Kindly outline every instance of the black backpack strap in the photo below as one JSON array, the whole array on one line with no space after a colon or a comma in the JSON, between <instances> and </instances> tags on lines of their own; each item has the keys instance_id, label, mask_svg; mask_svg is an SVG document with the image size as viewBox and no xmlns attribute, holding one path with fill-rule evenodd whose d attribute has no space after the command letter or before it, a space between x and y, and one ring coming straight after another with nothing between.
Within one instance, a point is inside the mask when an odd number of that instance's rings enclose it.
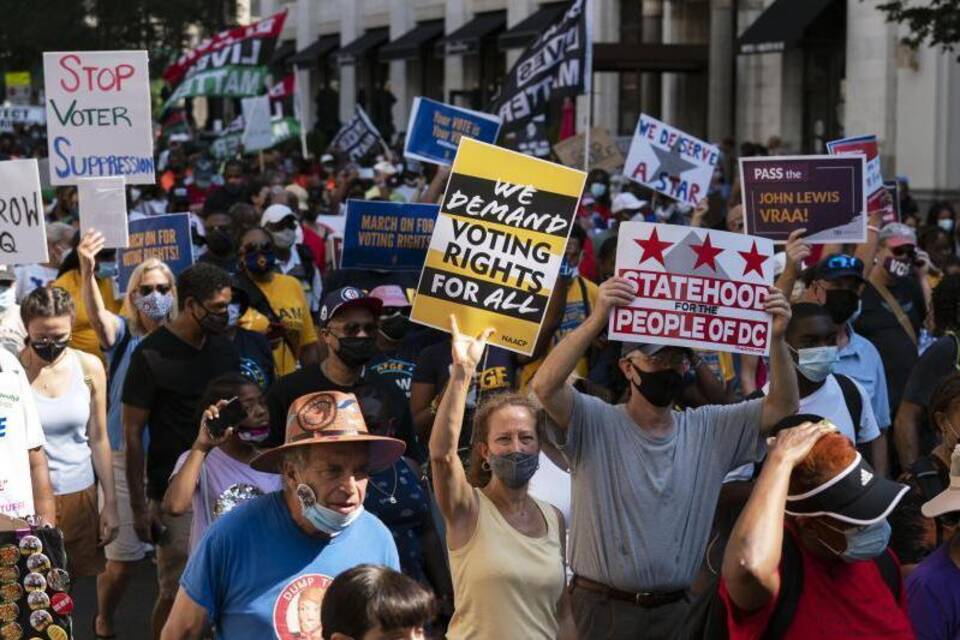
<instances>
[{"instance_id":1,"label":"black backpack strap","mask_svg":"<svg viewBox=\"0 0 960 640\"><path fill-rule=\"evenodd\" d=\"M589 317L591 313L591 306L586 285L583 277L578 275L576 278L579 287L581 298L585 308L585 316Z\"/></svg>"},{"instance_id":2,"label":"black backpack strap","mask_svg":"<svg viewBox=\"0 0 960 640\"><path fill-rule=\"evenodd\" d=\"M841 374L834 374L843 395L846 406L853 421L854 433L859 433L863 411L863 399L859 390L853 380L846 376Z\"/></svg>"},{"instance_id":3,"label":"black backpack strap","mask_svg":"<svg viewBox=\"0 0 960 640\"><path fill-rule=\"evenodd\" d=\"M121 361L131 339L131 330L128 322L123 335L119 343L114 345L113 352L110 362L107 379L109 389L112 384L112 382Z\"/></svg>"},{"instance_id":4,"label":"black backpack strap","mask_svg":"<svg viewBox=\"0 0 960 640\"><path fill-rule=\"evenodd\" d=\"M294 346L288 335L280 317L273 309L262 290L250 279L247 273L240 271L236 276L237 283L246 293L249 299L250 306L268 318L271 324L281 328L284 341L296 359L298 356L298 351Z\"/></svg>"},{"instance_id":5,"label":"black backpack strap","mask_svg":"<svg viewBox=\"0 0 960 640\"><path fill-rule=\"evenodd\" d=\"M919 457L909 468L910 473L914 477L923 497L924 501L928 501L940 493L946 488L941 481L940 475L936 466L928 455L924 455Z\"/></svg>"},{"instance_id":6,"label":"black backpack strap","mask_svg":"<svg viewBox=\"0 0 960 640\"><path fill-rule=\"evenodd\" d=\"M874 561L884 581L894 598L895 602L899 604L901 596L902 579L900 569L891 552L888 548L873 560Z\"/></svg>"},{"instance_id":7,"label":"black backpack strap","mask_svg":"<svg viewBox=\"0 0 960 640\"><path fill-rule=\"evenodd\" d=\"M948 331L944 333L949 336L953 339L955 346L956 350L955 365L955 370L960 371L960 339L954 331Z\"/></svg>"},{"instance_id":8,"label":"black backpack strap","mask_svg":"<svg viewBox=\"0 0 960 640\"><path fill-rule=\"evenodd\" d=\"M772 613L763 636L763 640L779 640L785 636L794 618L801 593L803 589L803 558L793 534L788 528L784 528L780 568L780 588L776 605Z\"/></svg>"}]
</instances>

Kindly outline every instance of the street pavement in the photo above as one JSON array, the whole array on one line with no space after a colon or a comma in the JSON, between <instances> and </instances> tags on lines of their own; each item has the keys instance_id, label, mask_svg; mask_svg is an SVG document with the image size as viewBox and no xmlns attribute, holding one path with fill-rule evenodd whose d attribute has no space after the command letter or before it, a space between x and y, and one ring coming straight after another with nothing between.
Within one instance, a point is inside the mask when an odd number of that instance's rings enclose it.
<instances>
[{"instance_id":1,"label":"street pavement","mask_svg":"<svg viewBox=\"0 0 960 640\"><path fill-rule=\"evenodd\" d=\"M147 559L138 563L130 584L118 608L115 620L117 640L148 640L150 636L150 618L157 595L156 570L151 560ZM83 578L74 581L72 596L75 602L74 617L74 640L96 640L93 631L93 618L97 608L95 578Z\"/></svg>"}]
</instances>

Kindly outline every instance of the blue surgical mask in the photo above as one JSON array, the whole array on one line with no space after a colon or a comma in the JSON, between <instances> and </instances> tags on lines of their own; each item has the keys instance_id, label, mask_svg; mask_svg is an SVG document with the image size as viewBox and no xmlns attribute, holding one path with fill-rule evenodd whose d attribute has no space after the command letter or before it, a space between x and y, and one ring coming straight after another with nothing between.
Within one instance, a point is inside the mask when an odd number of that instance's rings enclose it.
<instances>
[{"instance_id":1,"label":"blue surgical mask","mask_svg":"<svg viewBox=\"0 0 960 640\"><path fill-rule=\"evenodd\" d=\"M824 526L844 535L846 540L846 548L843 552L839 552L822 540L819 541L829 550L848 563L870 560L880 555L887 548L891 533L891 526L885 519L878 522L859 528L842 531L824 522Z\"/></svg>"},{"instance_id":2,"label":"blue surgical mask","mask_svg":"<svg viewBox=\"0 0 960 640\"><path fill-rule=\"evenodd\" d=\"M591 195L596 199L602 198L606 194L607 188L606 184L599 182L591 183L590 188Z\"/></svg>"},{"instance_id":3,"label":"blue surgical mask","mask_svg":"<svg viewBox=\"0 0 960 640\"><path fill-rule=\"evenodd\" d=\"M118 273L118 267L116 262L99 262L96 266L96 274L98 278L107 279L116 277Z\"/></svg>"},{"instance_id":4,"label":"blue surgical mask","mask_svg":"<svg viewBox=\"0 0 960 640\"><path fill-rule=\"evenodd\" d=\"M297 495L304 518L319 531L333 538L342 532L360 517L364 510L362 504L348 514L343 514L338 511L325 507L318 502L312 488L302 483L297 486Z\"/></svg>"},{"instance_id":5,"label":"blue surgical mask","mask_svg":"<svg viewBox=\"0 0 960 640\"><path fill-rule=\"evenodd\" d=\"M949 233L953 231L955 224L954 220L949 218L944 219L939 219L937 222L938 227L943 230Z\"/></svg>"},{"instance_id":6,"label":"blue surgical mask","mask_svg":"<svg viewBox=\"0 0 960 640\"><path fill-rule=\"evenodd\" d=\"M834 346L825 346L823 347L805 348L793 351L798 355L797 369L806 379L812 382L822 382L833 372L834 366L838 359L838 348Z\"/></svg>"}]
</instances>

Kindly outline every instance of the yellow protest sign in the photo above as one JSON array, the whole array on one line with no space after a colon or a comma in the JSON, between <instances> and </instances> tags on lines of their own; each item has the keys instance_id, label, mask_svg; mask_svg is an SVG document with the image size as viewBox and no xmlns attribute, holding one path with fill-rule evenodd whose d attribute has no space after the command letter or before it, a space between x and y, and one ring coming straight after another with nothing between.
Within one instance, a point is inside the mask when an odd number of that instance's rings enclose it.
<instances>
[{"instance_id":1,"label":"yellow protest sign","mask_svg":"<svg viewBox=\"0 0 960 640\"><path fill-rule=\"evenodd\" d=\"M420 278L411 318L418 323L449 331L449 314L454 314L462 331L475 336L490 326L496 329L489 343L527 356L533 352L552 289L556 282L566 244L586 177L586 173L464 137L458 148Z\"/></svg>"}]
</instances>

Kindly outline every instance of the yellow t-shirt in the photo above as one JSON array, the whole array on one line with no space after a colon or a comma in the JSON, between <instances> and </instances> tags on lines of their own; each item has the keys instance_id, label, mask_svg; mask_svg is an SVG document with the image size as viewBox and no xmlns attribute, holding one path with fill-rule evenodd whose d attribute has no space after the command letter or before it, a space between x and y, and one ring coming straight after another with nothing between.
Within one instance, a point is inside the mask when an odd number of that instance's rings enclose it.
<instances>
[{"instance_id":1,"label":"yellow t-shirt","mask_svg":"<svg viewBox=\"0 0 960 640\"><path fill-rule=\"evenodd\" d=\"M299 280L293 277L275 273L269 282L257 282L256 284L263 293L273 310L283 323L288 340L278 337L271 340L277 376L283 376L296 370L299 351L303 347L317 342L318 338L310 313L310 309ZM251 307L239 321L239 326L249 330L267 334L269 329L269 321L267 317ZM292 344L295 350L291 350L288 341Z\"/></svg>"},{"instance_id":2,"label":"yellow t-shirt","mask_svg":"<svg viewBox=\"0 0 960 640\"><path fill-rule=\"evenodd\" d=\"M99 342L90 322L88 314L82 300L80 290L81 276L79 270L75 269L65 273L52 282L50 286L63 288L69 293L73 300L76 314L69 347L95 355L103 360L104 356L100 348ZM103 278L97 278L99 289L106 309L114 313L119 313L121 306L121 301L115 298L112 280Z\"/></svg>"},{"instance_id":3,"label":"yellow t-shirt","mask_svg":"<svg viewBox=\"0 0 960 640\"><path fill-rule=\"evenodd\" d=\"M592 282L578 275L570 284L567 290L566 303L560 325L554 335L548 348L548 352L565 336L574 330L585 321L589 313L595 307L598 294L598 286ZM525 390L527 386L543 362L543 357L527 364L522 368L520 376L520 391ZM578 362L574 372L580 377L586 377L589 372L589 362L585 354ZM584 290L589 304L584 304L583 297Z\"/></svg>"}]
</instances>

